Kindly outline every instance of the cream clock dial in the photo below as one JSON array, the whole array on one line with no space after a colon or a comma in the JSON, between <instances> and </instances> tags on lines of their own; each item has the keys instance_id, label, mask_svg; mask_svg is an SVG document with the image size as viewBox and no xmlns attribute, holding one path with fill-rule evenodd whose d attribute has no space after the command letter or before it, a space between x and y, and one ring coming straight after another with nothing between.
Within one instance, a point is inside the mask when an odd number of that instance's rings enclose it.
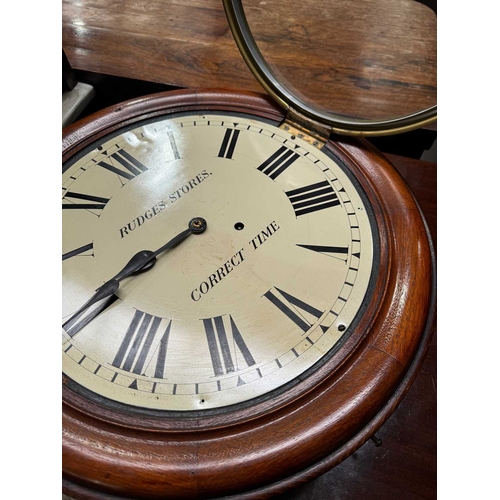
<instances>
[{"instance_id":1,"label":"cream clock dial","mask_svg":"<svg viewBox=\"0 0 500 500\"><path fill-rule=\"evenodd\" d=\"M332 353L348 334L363 304L371 279L375 248L369 208L362 193L340 162L270 123L244 115L187 114L136 124L100 140L63 166L63 330L62 335L63 373L77 384L112 401L143 408L170 410L198 410L218 408L247 401L285 386ZM156 250L187 228L190 220L197 217L205 218L208 228L158 255L153 267L123 279L116 292L77 313L99 287L116 275L139 250Z\"/></svg>"}]
</instances>

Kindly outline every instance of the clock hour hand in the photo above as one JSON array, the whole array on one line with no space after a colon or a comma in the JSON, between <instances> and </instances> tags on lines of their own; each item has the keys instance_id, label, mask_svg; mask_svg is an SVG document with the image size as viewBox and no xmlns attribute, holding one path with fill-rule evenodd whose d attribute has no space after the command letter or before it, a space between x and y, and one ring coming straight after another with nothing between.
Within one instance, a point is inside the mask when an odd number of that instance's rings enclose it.
<instances>
[{"instance_id":1,"label":"clock hour hand","mask_svg":"<svg viewBox=\"0 0 500 500\"><path fill-rule=\"evenodd\" d=\"M188 225L188 229L184 230L164 245L155 251L145 250L140 251L132 257L122 270L107 283L118 282L131 275L148 270L152 267L156 261L156 256L168 249L174 248L176 246L191 234L199 234L205 231L207 225L205 219L198 217L191 220ZM111 293L116 293L114 289Z\"/></svg>"},{"instance_id":2,"label":"clock hour hand","mask_svg":"<svg viewBox=\"0 0 500 500\"><path fill-rule=\"evenodd\" d=\"M63 324L63 328L69 326L72 321L83 313L87 309L96 303L114 294L118 290L120 281L132 275L146 271L152 268L156 261L157 256L167 250L175 247L190 235L203 233L207 227L206 220L200 217L196 217L189 222L188 228L180 233L155 251L145 250L140 251L133 256L119 273L96 290L96 293L67 321Z\"/></svg>"}]
</instances>

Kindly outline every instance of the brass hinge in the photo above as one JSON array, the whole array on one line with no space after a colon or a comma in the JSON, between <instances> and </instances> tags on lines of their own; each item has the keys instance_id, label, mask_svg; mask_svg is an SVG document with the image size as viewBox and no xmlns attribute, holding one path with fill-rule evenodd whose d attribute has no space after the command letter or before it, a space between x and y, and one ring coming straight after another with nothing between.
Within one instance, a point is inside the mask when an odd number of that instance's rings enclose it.
<instances>
[{"instance_id":1,"label":"brass hinge","mask_svg":"<svg viewBox=\"0 0 500 500\"><path fill-rule=\"evenodd\" d=\"M326 126L318 122L306 117L298 112L290 108L288 111L284 121L279 128L285 130L299 138L320 149L323 147L328 140L330 135L330 129Z\"/></svg>"}]
</instances>

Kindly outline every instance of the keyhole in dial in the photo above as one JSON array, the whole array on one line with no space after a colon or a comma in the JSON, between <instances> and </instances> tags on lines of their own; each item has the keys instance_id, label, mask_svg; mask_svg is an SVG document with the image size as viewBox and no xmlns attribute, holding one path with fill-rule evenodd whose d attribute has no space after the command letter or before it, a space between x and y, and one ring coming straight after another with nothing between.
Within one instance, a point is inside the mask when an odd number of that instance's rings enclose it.
<instances>
[{"instance_id":1,"label":"keyhole in dial","mask_svg":"<svg viewBox=\"0 0 500 500\"><path fill-rule=\"evenodd\" d=\"M237 222L234 226L235 229L239 231L243 229L244 228L244 224L241 222Z\"/></svg>"}]
</instances>

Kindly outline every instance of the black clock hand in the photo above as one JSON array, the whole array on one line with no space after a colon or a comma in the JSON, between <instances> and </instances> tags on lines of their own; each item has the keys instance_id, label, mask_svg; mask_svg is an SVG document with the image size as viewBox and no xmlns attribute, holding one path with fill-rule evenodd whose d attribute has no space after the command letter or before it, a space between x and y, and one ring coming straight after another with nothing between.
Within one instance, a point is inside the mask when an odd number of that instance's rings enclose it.
<instances>
[{"instance_id":1,"label":"black clock hand","mask_svg":"<svg viewBox=\"0 0 500 500\"><path fill-rule=\"evenodd\" d=\"M134 255L121 271L113 278L107 282L107 283L118 282L131 275L148 270L153 266L156 261L156 256L168 249L174 248L176 246L191 234L199 234L205 231L207 225L205 220L199 217L192 219L189 223L188 228L176 236L164 245L155 251L143 250ZM98 289L99 290L106 286L106 283ZM112 294L117 290L113 290Z\"/></svg>"},{"instance_id":2,"label":"black clock hand","mask_svg":"<svg viewBox=\"0 0 500 500\"><path fill-rule=\"evenodd\" d=\"M140 251L132 257L120 272L97 289L95 294L67 321L62 326L66 329L72 321L82 314L83 312L94 304L114 294L118 290L120 281L132 275L151 269L156 261L156 257L163 252L176 246L191 234L199 234L205 231L207 224L204 218L197 217L191 220L188 225L188 229L184 230L161 247L155 251L145 250Z\"/></svg>"}]
</instances>

